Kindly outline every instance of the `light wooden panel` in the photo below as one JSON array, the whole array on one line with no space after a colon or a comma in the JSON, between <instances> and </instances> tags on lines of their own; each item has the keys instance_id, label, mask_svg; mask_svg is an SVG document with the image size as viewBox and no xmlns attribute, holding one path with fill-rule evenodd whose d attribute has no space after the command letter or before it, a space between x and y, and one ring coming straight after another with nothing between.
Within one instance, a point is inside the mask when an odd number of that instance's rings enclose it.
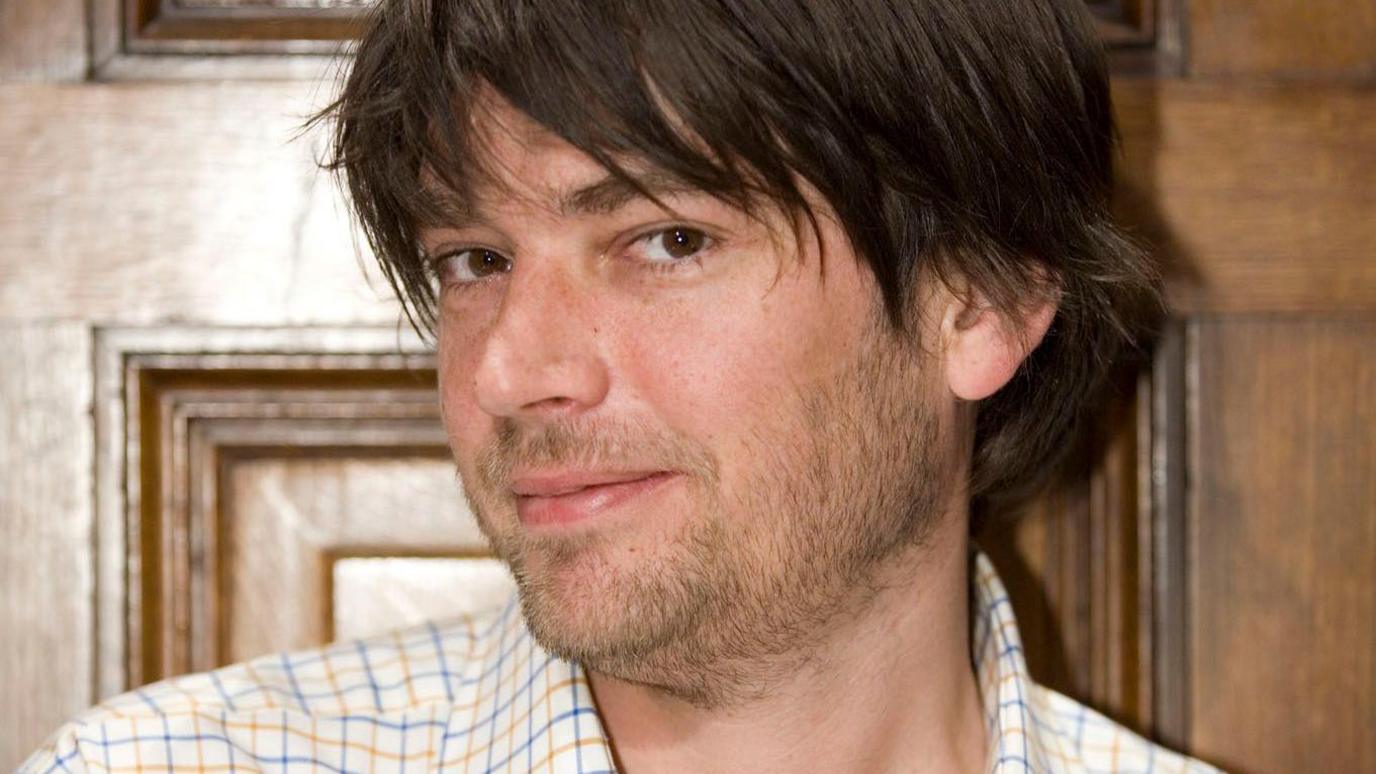
<instances>
[{"instance_id":1,"label":"light wooden panel","mask_svg":"<svg viewBox=\"0 0 1376 774\"><path fill-rule=\"evenodd\" d=\"M0 326L0 522L4 537L0 542L0 685L5 686L6 705L0 713L0 770L11 770L62 721L92 702L92 660L93 582L91 482L92 432L86 421L90 407L91 354L89 329L79 323Z\"/></svg>"},{"instance_id":2,"label":"light wooden panel","mask_svg":"<svg viewBox=\"0 0 1376 774\"><path fill-rule=\"evenodd\" d=\"M314 166L320 137L292 139L318 94L312 84L201 84L46 87L19 85L0 86L0 159L4 160L5 193L0 204L0 316L21 319L75 317L98 323L145 324L170 321L236 324L394 323L399 311L386 286L355 249L354 234L333 181Z\"/></svg>"},{"instance_id":3,"label":"light wooden panel","mask_svg":"<svg viewBox=\"0 0 1376 774\"><path fill-rule=\"evenodd\" d=\"M130 544L137 577L131 577L131 685L228 663L236 617L237 579L281 582L294 566L241 564L254 554L236 530L245 525L236 515L234 491L226 482L238 460L282 456L330 459L355 455L375 457L448 459L434 392L434 374L424 358L308 355L146 356L126 358L124 383L132 426L127 446L137 448L137 464L130 463L126 488L137 502L129 511ZM294 542L279 534L262 546L282 545L288 557L309 562L307 547L315 539L314 551L330 549L349 539L346 531L334 536L296 524L309 533ZM389 519L396 507L373 512L377 526L405 532ZM277 525L290 531L294 522Z\"/></svg>"},{"instance_id":4,"label":"light wooden panel","mask_svg":"<svg viewBox=\"0 0 1376 774\"><path fill-rule=\"evenodd\" d=\"M1284 311L1293 312L1376 311L1376 171L1376 90L1331 84L1273 85L1133 80L1117 80L1115 92L1125 146L1120 204L1125 219L1157 245L1170 263L1169 298L1180 313Z\"/></svg>"},{"instance_id":5,"label":"light wooden panel","mask_svg":"<svg viewBox=\"0 0 1376 774\"><path fill-rule=\"evenodd\" d=\"M0 0L0 81L72 81L86 78L88 67L88 48L86 3L82 0Z\"/></svg>"},{"instance_id":6,"label":"light wooden panel","mask_svg":"<svg viewBox=\"0 0 1376 774\"><path fill-rule=\"evenodd\" d=\"M222 465L245 454L263 456L354 454L445 457L446 453L433 394L433 369L423 344L393 329L355 328L332 329L166 328L99 330L95 341L96 504L98 520L97 690L103 698L165 673L216 664L219 580L218 561Z\"/></svg>"},{"instance_id":7,"label":"light wooden panel","mask_svg":"<svg viewBox=\"0 0 1376 774\"><path fill-rule=\"evenodd\" d=\"M358 584L409 568L411 587L444 580L458 585L429 588L423 610L447 609L452 616L492 597L499 585L489 561L476 561L487 549L460 495L438 417L433 358L419 342L379 329L234 330L103 330L97 348L102 510L124 543L101 551L115 565L127 558L128 574L109 573L120 592L103 612L108 617L127 615L128 626L99 661L122 678L102 680L111 692L172 675L208 669L266 653L324 644L335 633L337 606L347 608L339 619L350 632L406 622L402 583L365 595ZM397 557L449 560L425 570L387 560Z\"/></svg>"},{"instance_id":8,"label":"light wooden panel","mask_svg":"<svg viewBox=\"0 0 1376 774\"><path fill-rule=\"evenodd\" d=\"M1376 72L1376 4L1362 0L1194 0L1189 3L1190 73L1205 76L1230 75L1275 75L1284 76L1317 75L1327 78L1342 76L1369 76Z\"/></svg>"},{"instance_id":9,"label":"light wooden panel","mask_svg":"<svg viewBox=\"0 0 1376 774\"><path fill-rule=\"evenodd\" d=\"M274 459L266 453L228 463L226 490L233 507L222 515L224 536L219 559L224 582L220 662L231 663L267 653L318 646L340 636L374 633L415 621L421 612L449 618L491 602L491 560L481 560L487 547L459 493L452 462L446 459L396 457L365 459L331 456L301 459ZM477 561L477 579L463 565ZM403 558L428 553L432 559Z\"/></svg>"},{"instance_id":10,"label":"light wooden panel","mask_svg":"<svg viewBox=\"0 0 1376 774\"><path fill-rule=\"evenodd\" d=\"M1197 323L1193 351L1197 398L1191 420L1195 433L1190 465L1195 486L1192 500L1191 671L1191 735L1194 749L1230 766L1249 771L1371 771L1376 764L1376 562L1376 320L1368 319L1210 319Z\"/></svg>"},{"instance_id":11,"label":"light wooden panel","mask_svg":"<svg viewBox=\"0 0 1376 774\"><path fill-rule=\"evenodd\" d=\"M440 621L459 615L477 614L507 604L515 591L515 584L505 564L496 559L393 556L335 556L330 563L329 577L331 582L328 640L336 640L370 636L427 621Z\"/></svg>"}]
</instances>

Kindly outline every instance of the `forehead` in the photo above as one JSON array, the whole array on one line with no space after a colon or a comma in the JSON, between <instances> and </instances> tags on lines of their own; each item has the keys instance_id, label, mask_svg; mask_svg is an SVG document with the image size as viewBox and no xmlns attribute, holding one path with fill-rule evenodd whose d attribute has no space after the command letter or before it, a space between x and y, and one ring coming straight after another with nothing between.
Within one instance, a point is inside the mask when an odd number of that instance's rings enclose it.
<instances>
[{"instance_id":1,"label":"forehead","mask_svg":"<svg viewBox=\"0 0 1376 774\"><path fill-rule=\"evenodd\" d=\"M695 187L676 176L635 159L616 158L610 168L551 131L489 89L469 108L460 163L445 176L429 165L421 169L421 185L441 204L440 211L446 224L465 221L491 211L513 207L536 208L561 217L610 211L638 196L657 197L699 192Z\"/></svg>"},{"instance_id":2,"label":"forehead","mask_svg":"<svg viewBox=\"0 0 1376 774\"><path fill-rule=\"evenodd\" d=\"M673 200L691 196L708 196L756 220L770 210L768 199L747 193L711 191L683 177L628 154L607 153L605 164L532 119L490 88L468 111L459 167L443 177L430 167L421 169L421 185L436 204L435 214L420 217L422 227L461 227L485 222L493 213L509 209L535 210L560 218L608 214L637 199L649 200L668 212L674 212Z\"/></svg>"},{"instance_id":3,"label":"forehead","mask_svg":"<svg viewBox=\"0 0 1376 774\"><path fill-rule=\"evenodd\" d=\"M472 143L470 161L479 171L468 194L477 202L515 198L550 202L562 191L606 176L606 170L588 155L536 122L490 90L486 90L469 115Z\"/></svg>"},{"instance_id":4,"label":"forehead","mask_svg":"<svg viewBox=\"0 0 1376 774\"><path fill-rule=\"evenodd\" d=\"M419 213L423 225L442 225L464 220L481 211L487 211L514 203L550 207L562 191L606 175L605 170L586 154L543 127L489 90L466 110L466 125L460 129L458 143L449 146L449 153L436 153L422 163L418 181L435 211Z\"/></svg>"}]
</instances>

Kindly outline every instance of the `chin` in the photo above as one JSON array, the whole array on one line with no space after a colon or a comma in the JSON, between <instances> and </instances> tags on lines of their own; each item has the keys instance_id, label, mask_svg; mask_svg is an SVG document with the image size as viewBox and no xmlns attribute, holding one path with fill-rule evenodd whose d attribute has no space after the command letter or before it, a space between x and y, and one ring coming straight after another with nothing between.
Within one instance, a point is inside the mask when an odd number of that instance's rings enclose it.
<instances>
[{"instance_id":1,"label":"chin","mask_svg":"<svg viewBox=\"0 0 1376 774\"><path fill-rule=\"evenodd\" d=\"M547 650L560 657L602 671L616 671L615 665L635 662L667 644L681 639L691 630L702 606L700 574L685 566L684 558L671 552L611 546L600 540L577 541L576 545L528 546L511 562L519 587L522 610L533 637Z\"/></svg>"}]
</instances>

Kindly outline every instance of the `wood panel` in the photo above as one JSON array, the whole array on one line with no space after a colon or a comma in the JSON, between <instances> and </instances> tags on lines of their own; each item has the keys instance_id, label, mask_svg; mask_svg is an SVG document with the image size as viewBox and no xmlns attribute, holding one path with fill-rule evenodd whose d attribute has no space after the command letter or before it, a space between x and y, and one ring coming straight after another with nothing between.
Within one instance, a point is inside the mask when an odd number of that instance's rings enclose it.
<instances>
[{"instance_id":1,"label":"wood panel","mask_svg":"<svg viewBox=\"0 0 1376 774\"><path fill-rule=\"evenodd\" d=\"M340 49L342 42L358 37L361 32L363 15L372 3L368 0L336 0L332 2L303 2L297 0L122 0L126 51L138 53L334 53Z\"/></svg>"},{"instance_id":2,"label":"wood panel","mask_svg":"<svg viewBox=\"0 0 1376 774\"><path fill-rule=\"evenodd\" d=\"M1124 218L1160 249L1169 263L1169 297L1180 314L1275 311L1295 313L1376 310L1376 174L1376 91L1339 85L1252 85L1127 79L1114 84L1124 143L1120 208Z\"/></svg>"},{"instance_id":3,"label":"wood panel","mask_svg":"<svg viewBox=\"0 0 1376 774\"><path fill-rule=\"evenodd\" d=\"M401 388L384 384L360 389L354 380L372 381L373 373L314 371L292 375L306 384L319 378L338 383L339 389L266 388L258 380L272 381L273 372L209 376L194 370L170 374L145 368L139 389L142 423L151 433L140 438L145 452L141 458L141 574L137 604L143 629L142 679L207 669L228 663L244 590L239 584L250 569L258 584L269 579L318 594L319 572L304 581L296 571L320 548L312 540L331 546L327 531L290 519L276 526L285 532L262 544L244 540L233 475L241 461L280 457L319 461L359 455L407 461L405 467L424 468L424 461L448 461L437 418L433 389ZM286 552L297 561L284 567L269 560ZM396 509L383 509L372 514L380 522ZM354 493L361 511L368 501L360 491ZM149 411L157 414L155 431L148 421ZM277 602L290 609L286 596ZM451 475L442 482L453 488ZM184 379L196 385L187 390Z\"/></svg>"},{"instance_id":4,"label":"wood panel","mask_svg":"<svg viewBox=\"0 0 1376 774\"><path fill-rule=\"evenodd\" d=\"M73 81L85 78L89 69L86 4L83 0L0 0L0 81Z\"/></svg>"},{"instance_id":5,"label":"wood panel","mask_svg":"<svg viewBox=\"0 0 1376 774\"><path fill-rule=\"evenodd\" d=\"M1087 0L1086 4L1094 16L1102 38L1111 46L1119 47L1124 46L1151 45L1155 40L1157 13L1167 5L1157 0Z\"/></svg>"},{"instance_id":6,"label":"wood panel","mask_svg":"<svg viewBox=\"0 0 1376 774\"><path fill-rule=\"evenodd\" d=\"M1190 73L1205 76L1238 75L1287 77L1318 76L1327 79L1343 76L1368 76L1376 72L1376 4L1346 0L1193 0L1189 5L1190 44L1189 49Z\"/></svg>"},{"instance_id":7,"label":"wood panel","mask_svg":"<svg viewBox=\"0 0 1376 774\"><path fill-rule=\"evenodd\" d=\"M487 557L487 546L458 490L452 462L445 458L350 458L336 455L298 458L275 458L265 450L226 463L224 487L232 508L221 513L223 538L217 550L222 580L219 663L232 663L268 653L319 646L338 638L378 633L429 618L443 619L497 605L515 588L502 564Z\"/></svg>"},{"instance_id":8,"label":"wood panel","mask_svg":"<svg viewBox=\"0 0 1376 774\"><path fill-rule=\"evenodd\" d=\"M139 574L131 583L131 685L229 663L226 650L233 642L238 584L248 570L258 582L301 582L293 565L274 564L269 557L286 555L305 563L311 536L324 542L313 551L328 549L349 537L289 521L275 525L290 532L295 525L305 531L294 541L281 534L258 546L281 545L283 552L254 556L235 509L234 492L223 479L233 474L237 460L287 456L330 459L361 454L372 457L448 459L434 392L434 374L421 357L410 363L399 357L244 356L232 357L143 355L125 360L126 399L132 427L127 444L138 446L138 464L129 466L131 549ZM371 513L378 528L409 535L406 521L436 527L421 516L384 528L394 507ZM319 601L320 588L313 588L312 600Z\"/></svg>"},{"instance_id":9,"label":"wood panel","mask_svg":"<svg viewBox=\"0 0 1376 774\"><path fill-rule=\"evenodd\" d=\"M92 700L92 662L93 580L91 483L92 433L85 420L90 409L91 346L89 329L77 322L35 325L0 324L0 447L0 524L5 532L0 547L0 685L5 686L7 707L0 714L0 770L10 770L63 720L87 706Z\"/></svg>"},{"instance_id":10,"label":"wood panel","mask_svg":"<svg viewBox=\"0 0 1376 774\"><path fill-rule=\"evenodd\" d=\"M317 95L309 84L200 84L45 87L22 85L0 86L0 158L4 159L5 194L0 201L0 316L18 319L69 317L131 325L170 321L236 324L393 323L399 318L396 302L357 244L336 185L314 165L320 137L293 138Z\"/></svg>"},{"instance_id":11,"label":"wood panel","mask_svg":"<svg viewBox=\"0 0 1376 774\"><path fill-rule=\"evenodd\" d=\"M1195 435L1190 464L1195 485L1192 499L1191 670L1191 740L1195 750L1229 766L1248 771L1370 771L1376 762L1376 563L1376 321L1367 317L1318 319L1209 319L1196 323L1193 354L1197 398L1191 420Z\"/></svg>"},{"instance_id":12,"label":"wood panel","mask_svg":"<svg viewBox=\"0 0 1376 774\"><path fill-rule=\"evenodd\" d=\"M120 677L102 681L110 693L176 674L200 671L270 652L323 645L340 625L349 632L408 622L404 583L365 594L359 583L409 569L412 588L429 579L461 584L426 590L424 603L410 610L448 610L452 616L491 599L510 580L484 559L486 547L459 493L438 415L433 359L418 342L384 330L199 330L103 330L98 343L103 510L125 541L102 555L129 570L108 573L120 590L104 613L109 619L126 615L127 629L114 630L120 641L99 659ZM388 563L389 558L423 556L441 564Z\"/></svg>"},{"instance_id":13,"label":"wood panel","mask_svg":"<svg viewBox=\"0 0 1376 774\"><path fill-rule=\"evenodd\" d=\"M263 0L212 2L183 2L179 0L90 0L92 19L92 71L102 80L265 78L298 78L314 80L340 66L334 55L345 49L349 40L358 34L363 0L340 0L336 2L302 2L298 0Z\"/></svg>"},{"instance_id":14,"label":"wood panel","mask_svg":"<svg viewBox=\"0 0 1376 774\"><path fill-rule=\"evenodd\" d=\"M444 456L443 433L436 420L432 370L423 344L395 329L134 328L98 330L95 353L96 503L98 518L97 695L109 696L163 673L164 666L212 665L217 661L218 527L223 462L237 454L326 456L342 452Z\"/></svg>"},{"instance_id":15,"label":"wood panel","mask_svg":"<svg viewBox=\"0 0 1376 774\"><path fill-rule=\"evenodd\" d=\"M991 556L1009 590L1032 676L1040 683L1076 697L1147 734L1164 721L1154 696L1159 667L1155 657L1158 608L1153 515L1138 454L1151 440L1151 384L1129 367L1122 372L1117 398L1102 408L1069 460L1066 480L1020 511L986 523L976 538Z\"/></svg>"},{"instance_id":16,"label":"wood panel","mask_svg":"<svg viewBox=\"0 0 1376 774\"><path fill-rule=\"evenodd\" d=\"M329 581L326 641L331 641L369 636L427 621L440 621L462 614L475 614L507 603L516 589L514 581L504 562L491 558L450 558L430 556L405 556L392 552L386 555L355 556L331 554L327 576Z\"/></svg>"}]
</instances>

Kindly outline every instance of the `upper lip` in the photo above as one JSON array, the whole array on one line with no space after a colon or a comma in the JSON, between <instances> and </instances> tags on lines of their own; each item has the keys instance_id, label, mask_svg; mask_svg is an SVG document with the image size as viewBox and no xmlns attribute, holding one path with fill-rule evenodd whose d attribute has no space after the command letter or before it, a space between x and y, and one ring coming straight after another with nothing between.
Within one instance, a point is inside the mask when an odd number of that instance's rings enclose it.
<instances>
[{"instance_id":1,"label":"upper lip","mask_svg":"<svg viewBox=\"0 0 1376 774\"><path fill-rule=\"evenodd\" d=\"M537 497L550 497L572 493L589 487L640 480L664 472L659 470L623 471L586 471L564 470L566 471L532 472L513 477L510 490L518 496Z\"/></svg>"}]
</instances>

